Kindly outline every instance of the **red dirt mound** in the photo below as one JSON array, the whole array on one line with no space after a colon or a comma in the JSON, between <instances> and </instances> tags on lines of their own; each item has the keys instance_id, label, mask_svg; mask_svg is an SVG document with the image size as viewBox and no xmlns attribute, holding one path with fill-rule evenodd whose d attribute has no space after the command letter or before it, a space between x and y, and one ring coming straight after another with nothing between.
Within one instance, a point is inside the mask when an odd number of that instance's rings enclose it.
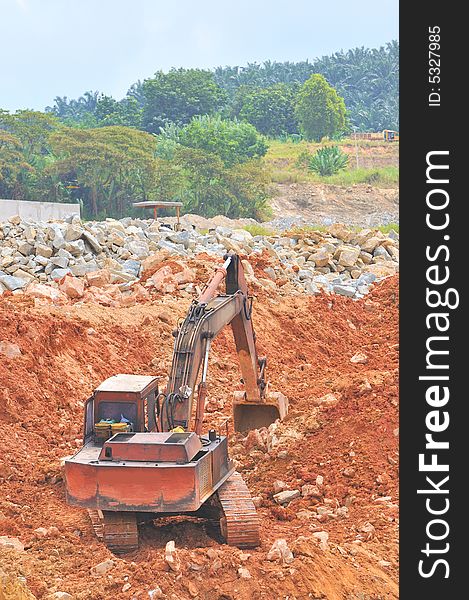
<instances>
[{"instance_id":1,"label":"red dirt mound","mask_svg":"<svg viewBox=\"0 0 469 600\"><path fill-rule=\"evenodd\" d=\"M127 558L116 558L95 539L86 513L65 504L60 458L73 453L80 444L83 403L96 385L109 375L121 372L153 374L165 379L170 363L173 339L170 333L191 300L166 297L126 308L108 308L91 304L34 307L30 301L10 296L0 301L0 340L20 349L10 358L0 353L0 487L0 536L18 537L25 546L24 552L0 548L0 569L13 576L24 576L28 587L37 598L46 598L56 591L67 591L76 600L112 598L150 598L149 592L161 587L163 599L283 599L372 600L397 598L398 409L397 405L398 331L398 281L396 277L384 281L360 302L337 296L277 296L260 291L253 312L260 354L266 354L271 388L285 393L290 398L290 412L284 423L261 431L255 441L233 433L230 438L232 454L258 504L262 523L262 547L247 553L220 544L204 523L183 519L166 521L160 526L144 528L140 550ZM210 410L206 425L230 414L231 391L241 388L232 334L227 328L214 341L209 370ZM295 499L284 509L273 500L273 483L280 479L289 490L316 485L319 495ZM296 559L285 566L265 559L273 541L284 537ZM164 544L174 539L181 559L181 574L165 571L163 556ZM108 558L115 562L106 575L94 576L89 569ZM324 395L333 393L338 402L320 402ZM358 363L349 360L359 352L367 356ZM328 541L320 544L321 532L328 532Z\"/></svg>"}]
</instances>

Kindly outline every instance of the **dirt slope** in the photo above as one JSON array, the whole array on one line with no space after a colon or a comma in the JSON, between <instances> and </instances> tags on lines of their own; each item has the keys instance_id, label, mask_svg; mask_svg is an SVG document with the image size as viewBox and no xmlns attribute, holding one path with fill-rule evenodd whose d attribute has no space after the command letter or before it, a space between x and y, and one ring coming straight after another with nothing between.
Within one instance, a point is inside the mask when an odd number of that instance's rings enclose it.
<instances>
[{"instance_id":1,"label":"dirt slope","mask_svg":"<svg viewBox=\"0 0 469 600\"><path fill-rule=\"evenodd\" d=\"M399 222L399 191L395 189L380 188L364 184L354 185L349 187L308 183L276 184L276 193L269 202L274 214L274 218L301 217L310 222L319 224L324 223L328 224L336 222L365 227Z\"/></svg>"},{"instance_id":2,"label":"dirt slope","mask_svg":"<svg viewBox=\"0 0 469 600\"><path fill-rule=\"evenodd\" d=\"M261 495L262 547L245 555L240 551L217 543L216 534L202 523L183 519L144 528L140 550L125 559L115 557L94 538L86 513L65 504L60 458L73 453L80 443L83 404L94 386L113 373L132 372L166 376L172 349L172 330L190 301L169 297L124 309L87 305L34 307L30 301L12 297L0 300L0 339L18 344L23 354L11 359L0 354L0 425L0 535L18 537L27 547L22 553L0 548L0 572L24 576L28 587L37 598L46 598L57 590L69 592L75 600L111 598L150 598L148 592L160 585L165 599L275 599L380 600L397 598L397 499L398 491L397 338L398 280L394 278L384 281L370 295L357 303L342 297L277 297L260 291L255 307L255 325L261 353L268 356L271 388L283 391L290 399L291 412L276 432L284 441L273 451L232 434L231 451L254 497ZM211 408L206 423L215 423L230 412L230 393L238 387L239 376L231 333L228 329L215 340L209 368ZM283 509L272 500L273 482L281 478L292 490L316 481L318 474L324 478L321 506L346 507L345 515L318 519L305 513L318 507L311 499L299 498ZM276 538L285 538L296 559L286 566L266 560L266 554ZM162 549L170 539L175 540L182 566L181 574L165 571ZM89 569L110 557L116 564L105 576L92 576ZM341 400L331 408L313 408L314 400L332 392ZM323 530L329 534L327 547L322 549L313 534ZM352 364L349 359L359 351L368 355L366 364ZM44 538L33 532L37 527L54 528ZM239 578L239 566L247 568L252 578Z\"/></svg>"}]
</instances>

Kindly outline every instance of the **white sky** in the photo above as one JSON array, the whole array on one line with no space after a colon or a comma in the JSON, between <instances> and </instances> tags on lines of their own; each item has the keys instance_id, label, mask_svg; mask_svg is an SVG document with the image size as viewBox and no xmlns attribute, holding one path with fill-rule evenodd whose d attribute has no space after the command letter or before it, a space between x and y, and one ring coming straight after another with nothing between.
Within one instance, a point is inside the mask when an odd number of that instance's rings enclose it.
<instances>
[{"instance_id":1,"label":"white sky","mask_svg":"<svg viewBox=\"0 0 469 600\"><path fill-rule=\"evenodd\" d=\"M134 81L148 77L160 69L167 70L173 66L210 68L222 65L239 66L268 59L280 61L300 61L359 46L378 47L398 37L398 0L236 0L81 0L0 0L0 108L15 110L21 108L41 109L52 104L55 96L77 97L87 90L99 90L120 99Z\"/></svg>"}]
</instances>

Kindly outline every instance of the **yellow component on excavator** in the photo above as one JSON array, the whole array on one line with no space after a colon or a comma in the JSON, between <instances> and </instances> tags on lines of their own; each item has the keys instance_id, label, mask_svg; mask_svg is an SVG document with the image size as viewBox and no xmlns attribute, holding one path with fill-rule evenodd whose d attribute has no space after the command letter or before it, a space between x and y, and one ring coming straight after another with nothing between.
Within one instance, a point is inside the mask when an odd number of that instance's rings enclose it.
<instances>
[{"instance_id":1,"label":"yellow component on excavator","mask_svg":"<svg viewBox=\"0 0 469 600\"><path fill-rule=\"evenodd\" d=\"M185 429L183 427L179 426L176 427L170 430L173 433L185 433Z\"/></svg>"}]
</instances>

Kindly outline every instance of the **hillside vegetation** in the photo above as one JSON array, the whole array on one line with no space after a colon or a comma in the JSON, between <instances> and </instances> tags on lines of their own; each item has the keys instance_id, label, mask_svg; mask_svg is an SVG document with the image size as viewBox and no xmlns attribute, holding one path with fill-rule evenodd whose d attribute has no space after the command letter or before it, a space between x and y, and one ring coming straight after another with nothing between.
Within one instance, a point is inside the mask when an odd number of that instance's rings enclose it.
<instances>
[{"instance_id":1,"label":"hillside vegetation","mask_svg":"<svg viewBox=\"0 0 469 600\"><path fill-rule=\"evenodd\" d=\"M174 69L168 73L157 72L154 76L132 84L125 98L118 100L97 91L88 91L77 99L69 99L65 96L55 98L53 104L45 109L68 124L87 127L91 126L124 125L142 128L151 132L158 132L158 127L170 121L184 124L197 114L208 114L219 111L226 117L238 117L249 121L265 134L299 134L298 123L293 114L295 96L300 86L314 74L322 74L344 100L349 114L350 126L360 131L378 131L386 128L399 130L399 44L395 40L379 48L370 49L362 47L339 52L310 61L294 62L265 61L261 64L249 62L247 66L226 66L207 71L196 69ZM268 124L258 125L270 111L272 118Z\"/></svg>"},{"instance_id":2,"label":"hillside vegetation","mask_svg":"<svg viewBox=\"0 0 469 600\"><path fill-rule=\"evenodd\" d=\"M271 183L317 182L346 186L361 183L385 187L397 187L397 145L380 142L355 142L347 137L353 129L376 129L397 127L398 44L394 42L380 49L359 49L339 53L311 62L250 64L246 67L222 67L212 71L197 69L173 69L132 85L125 98L118 100L97 92L88 92L75 101L60 96L44 111L17 110L14 114L0 109L0 197L38 201L81 202L84 218L120 217L136 213L132 206L135 201L181 201L185 211L208 217L220 214L233 218L250 217L262 220L269 216L269 200L275 192Z\"/></svg>"}]
</instances>

